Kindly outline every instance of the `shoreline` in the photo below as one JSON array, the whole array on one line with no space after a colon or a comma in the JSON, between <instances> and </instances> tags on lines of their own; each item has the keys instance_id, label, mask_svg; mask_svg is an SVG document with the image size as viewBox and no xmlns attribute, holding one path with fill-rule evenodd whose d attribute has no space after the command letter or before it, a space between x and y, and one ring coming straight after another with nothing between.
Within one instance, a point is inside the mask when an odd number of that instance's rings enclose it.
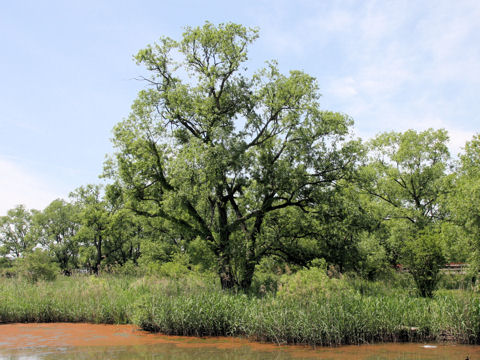
<instances>
[{"instance_id":1,"label":"shoreline","mask_svg":"<svg viewBox=\"0 0 480 360\"><path fill-rule=\"evenodd\" d=\"M475 357L480 356L480 345L461 345L449 343L429 343L427 347L425 343L386 343L355 345L345 345L333 347L314 347L306 345L289 345L258 342L239 337L204 337L172 336L147 332L132 324L115 325L107 324L71 323L53 323L22 323L0 324L0 355L5 352L22 351L33 352L37 350L54 349L65 352L72 348L106 348L115 347L128 348L133 347L137 349L143 346L174 346L179 349L187 351L207 348L225 351L233 351L246 347L255 352L279 352L286 353L294 357L300 357L313 358L327 356L340 356L348 359L352 358L359 359L369 356L373 353L422 353L431 355L455 352L455 354L468 354Z\"/></svg>"}]
</instances>

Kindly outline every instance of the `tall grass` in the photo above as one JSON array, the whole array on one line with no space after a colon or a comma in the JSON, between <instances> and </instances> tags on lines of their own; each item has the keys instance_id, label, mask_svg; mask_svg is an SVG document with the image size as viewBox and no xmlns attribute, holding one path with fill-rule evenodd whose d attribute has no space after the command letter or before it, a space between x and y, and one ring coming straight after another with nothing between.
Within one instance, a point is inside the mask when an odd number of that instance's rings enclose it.
<instances>
[{"instance_id":1,"label":"tall grass","mask_svg":"<svg viewBox=\"0 0 480 360\"><path fill-rule=\"evenodd\" d=\"M448 341L472 344L480 344L480 296L472 291L439 291L433 299L415 297L416 289L388 287L383 283L374 283L356 279L341 280L331 279L322 279L323 284L309 284L302 281L310 275L300 274L291 287L288 283L278 293L260 297L229 293L214 289L193 294L187 291L181 291L173 296L161 296L161 288L147 293L136 304L134 321L144 329L168 334L205 336L214 335L243 336L258 340L279 343L298 343L316 345L334 345L397 341Z\"/></svg>"},{"instance_id":2,"label":"tall grass","mask_svg":"<svg viewBox=\"0 0 480 360\"><path fill-rule=\"evenodd\" d=\"M480 316L478 312L480 301L472 298L458 299L454 297L444 297L437 299L428 299L404 297L381 297L345 296L341 294L328 298L319 297L307 306L298 301L268 297L261 299L218 292L200 295L171 297L157 297L150 294L143 298L137 306L135 320L144 329L168 334L205 336L218 335L244 336L258 340L282 343L305 343L315 345L361 344L374 342L450 340L465 343L478 343ZM449 310L448 317L444 316L445 309Z\"/></svg>"},{"instance_id":3,"label":"tall grass","mask_svg":"<svg viewBox=\"0 0 480 360\"><path fill-rule=\"evenodd\" d=\"M412 296L413 291L389 287L380 283L371 283L353 279L348 280L320 279L320 285L303 282L292 276L284 282L277 294L270 293L262 297L221 291L213 280L195 277L171 280L152 277L141 278L125 277L85 277L61 278L54 282L41 282L33 284L17 279L0 279L0 322L82 322L105 323L135 323L146 330L178 335L211 336L242 336L257 340L280 343L297 343L317 345L333 345L396 341L450 341L473 344L480 344L480 298L477 293L463 290L439 290L431 300ZM316 291L308 291L310 285Z\"/></svg>"},{"instance_id":4,"label":"tall grass","mask_svg":"<svg viewBox=\"0 0 480 360\"><path fill-rule=\"evenodd\" d=\"M110 324L117 323L121 324L131 322L131 305L138 299L139 291L131 289L129 285L130 281L126 278L117 278L73 277L71 278L61 278L53 282L38 282L34 284L20 279L0 279L0 323L17 322L85 322Z\"/></svg>"}]
</instances>

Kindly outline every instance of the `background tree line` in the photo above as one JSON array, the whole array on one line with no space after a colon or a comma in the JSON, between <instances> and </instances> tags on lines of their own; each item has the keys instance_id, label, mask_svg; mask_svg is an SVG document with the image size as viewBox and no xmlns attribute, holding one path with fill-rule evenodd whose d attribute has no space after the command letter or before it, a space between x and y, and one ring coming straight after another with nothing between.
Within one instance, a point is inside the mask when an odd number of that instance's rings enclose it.
<instances>
[{"instance_id":1,"label":"background tree line","mask_svg":"<svg viewBox=\"0 0 480 360\"><path fill-rule=\"evenodd\" d=\"M258 37L257 30L230 23L215 26L207 22L203 27L187 28L181 40L165 38L141 51L134 58L151 73L145 80L147 85L134 102L131 114L114 128L115 151L106 163L103 177L109 178L109 186L87 185L72 191L69 201L55 200L41 212L18 206L0 219L0 252L5 266L32 258L52 264L67 275L78 269L96 273L103 269L141 269L153 272L164 264L179 264L185 268L216 272L223 288L250 288L257 274L283 268L299 268L322 262L343 272L352 271L372 280L401 263L408 267L424 296L431 296L440 266L447 262L469 262L472 269L478 269L480 214L480 136L474 136L457 159L452 159L447 148L448 136L445 130L408 131L383 133L366 142L351 136L353 121L347 115L320 109L318 86L315 79L301 71L282 74L274 60L254 73L246 69L248 46Z\"/></svg>"}]
</instances>

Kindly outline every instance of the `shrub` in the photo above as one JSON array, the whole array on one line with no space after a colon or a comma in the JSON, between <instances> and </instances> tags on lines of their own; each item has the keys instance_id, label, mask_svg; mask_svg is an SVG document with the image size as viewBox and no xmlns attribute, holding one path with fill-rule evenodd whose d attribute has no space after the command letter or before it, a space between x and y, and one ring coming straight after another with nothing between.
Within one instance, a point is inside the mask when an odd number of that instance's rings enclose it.
<instances>
[{"instance_id":1,"label":"shrub","mask_svg":"<svg viewBox=\"0 0 480 360\"><path fill-rule=\"evenodd\" d=\"M39 280L51 281L55 280L60 270L58 266L51 258L48 253L40 249L35 249L34 251L23 258L22 259L18 259L18 263L16 265L16 272L21 276L25 278L31 282L36 282Z\"/></svg>"},{"instance_id":2,"label":"shrub","mask_svg":"<svg viewBox=\"0 0 480 360\"><path fill-rule=\"evenodd\" d=\"M440 278L440 268L445 264L445 259L440 245L435 234L433 233L423 233L415 240L408 241L406 245L405 257L405 261L414 280L417 286L419 293L422 297L432 297L435 289Z\"/></svg>"},{"instance_id":3,"label":"shrub","mask_svg":"<svg viewBox=\"0 0 480 360\"><path fill-rule=\"evenodd\" d=\"M307 301L313 297L328 297L338 292L351 291L349 285L343 280L328 277L324 268L322 267L313 267L300 270L294 274L290 275L283 275L280 279L278 287L277 296L282 299L298 299L298 301L306 300Z\"/></svg>"},{"instance_id":4,"label":"shrub","mask_svg":"<svg viewBox=\"0 0 480 360\"><path fill-rule=\"evenodd\" d=\"M385 248L381 245L376 237L366 233L361 235L361 239L358 245L359 256L358 273L365 278L371 280L377 279L388 274L391 268L389 265Z\"/></svg>"}]
</instances>

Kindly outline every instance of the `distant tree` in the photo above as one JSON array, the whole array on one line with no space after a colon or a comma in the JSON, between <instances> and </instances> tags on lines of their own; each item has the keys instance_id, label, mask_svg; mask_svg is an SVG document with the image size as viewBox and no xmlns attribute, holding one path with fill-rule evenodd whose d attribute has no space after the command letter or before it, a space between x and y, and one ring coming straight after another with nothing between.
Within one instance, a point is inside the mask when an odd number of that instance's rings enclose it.
<instances>
[{"instance_id":1,"label":"distant tree","mask_svg":"<svg viewBox=\"0 0 480 360\"><path fill-rule=\"evenodd\" d=\"M31 233L32 219L32 211L27 210L24 205L19 205L8 211L6 216L0 217L0 254L11 256L15 258L18 258L30 252L35 247L36 243Z\"/></svg>"},{"instance_id":2,"label":"distant tree","mask_svg":"<svg viewBox=\"0 0 480 360\"><path fill-rule=\"evenodd\" d=\"M447 145L448 138L447 131L430 129L422 132L408 130L403 133L394 132L381 134L371 141L370 162L364 174L371 177L365 189L385 205L388 219L403 219L413 224L417 229L422 229L433 221L442 218L441 209L438 205L439 197L445 192L444 183L445 176L448 169L450 156Z\"/></svg>"},{"instance_id":3,"label":"distant tree","mask_svg":"<svg viewBox=\"0 0 480 360\"><path fill-rule=\"evenodd\" d=\"M78 208L73 205L61 199L57 199L52 202L43 210L35 214L33 218L33 233L40 243L53 257L64 274L70 274L72 270L78 266L78 259L79 249L78 242L75 237L79 227Z\"/></svg>"},{"instance_id":4,"label":"distant tree","mask_svg":"<svg viewBox=\"0 0 480 360\"><path fill-rule=\"evenodd\" d=\"M112 184L105 187L98 185L89 185L80 187L70 194L75 207L79 226L74 239L80 248L80 256L85 266L92 272L97 274L102 266L106 268L122 266L131 260L135 265L141 254L140 246L143 239L148 236L149 232L145 230L143 220L137 216L130 210L125 207L120 189L116 185Z\"/></svg>"},{"instance_id":5,"label":"distant tree","mask_svg":"<svg viewBox=\"0 0 480 360\"><path fill-rule=\"evenodd\" d=\"M109 213L109 217L105 240L103 245L105 260L107 266L114 265L122 266L129 260L136 264L141 254L141 243L149 234L144 225L144 220L137 216L129 209L125 207L124 198L122 191L116 184L106 186L104 199L106 208Z\"/></svg>"},{"instance_id":6,"label":"distant tree","mask_svg":"<svg viewBox=\"0 0 480 360\"><path fill-rule=\"evenodd\" d=\"M360 170L361 185L364 191L370 195L373 203L372 207L383 223L376 234L383 237L380 242L388 254L392 263L402 262L409 266L414 279L422 296L431 296L438 279L438 270L445 258L441 246L439 231L448 214L441 201L451 190L449 179L450 156L447 145L448 137L446 130L428 130L420 132L409 130L402 133L394 132L380 134L370 142L369 162Z\"/></svg>"},{"instance_id":7,"label":"distant tree","mask_svg":"<svg viewBox=\"0 0 480 360\"><path fill-rule=\"evenodd\" d=\"M216 258L216 267L223 288L250 288L255 267L266 253L265 248L269 243L261 240L268 219L284 209L296 208L307 212L316 206L316 193L332 190L337 180L346 176L356 158L357 142L345 142L352 121L343 114L320 110L318 88L315 79L300 71L292 71L287 75L281 74L275 62L251 76L246 72L247 48L258 36L256 30L230 23L217 26L207 23L203 27L187 28L180 42L164 37L159 43L140 51L136 57L137 62L145 65L152 75L146 80L150 86L138 94L129 117L114 128L115 155L106 165L106 174L118 180L129 197L129 206L143 216L163 219L165 226L189 241L201 238Z\"/></svg>"},{"instance_id":8,"label":"distant tree","mask_svg":"<svg viewBox=\"0 0 480 360\"><path fill-rule=\"evenodd\" d=\"M110 215L106 207L105 202L102 197L102 187L98 185L93 185L89 184L78 188L69 195L74 200L74 205L78 207L78 219L80 226L76 234L76 239L79 243L81 247L81 253L85 264L93 273L98 274L104 256L103 252L104 244L108 235L109 217Z\"/></svg>"},{"instance_id":9,"label":"distant tree","mask_svg":"<svg viewBox=\"0 0 480 360\"><path fill-rule=\"evenodd\" d=\"M414 238L416 233L432 226L437 226L445 217L445 210L440 204L440 199L451 189L447 180L450 156L447 145L448 137L446 130L428 130L420 132L409 130L402 133L394 132L380 134L370 142L369 162L360 172L362 180L361 185L364 191L371 195L377 209L372 208L386 225L390 235L389 243L386 247L390 250L393 262L397 262L406 239Z\"/></svg>"}]
</instances>

